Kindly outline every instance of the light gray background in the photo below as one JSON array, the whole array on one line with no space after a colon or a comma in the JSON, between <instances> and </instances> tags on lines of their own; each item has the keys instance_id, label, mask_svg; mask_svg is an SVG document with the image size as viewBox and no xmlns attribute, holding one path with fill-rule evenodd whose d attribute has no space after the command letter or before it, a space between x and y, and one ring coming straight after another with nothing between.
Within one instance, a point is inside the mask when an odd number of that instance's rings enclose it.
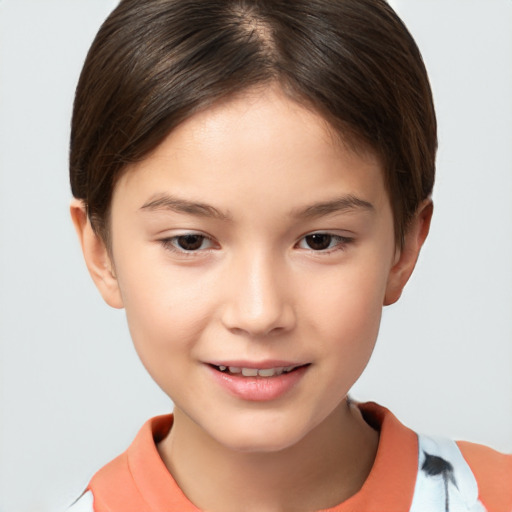
<instances>
[{"instance_id":1,"label":"light gray background","mask_svg":"<svg viewBox=\"0 0 512 512\"><path fill-rule=\"evenodd\" d=\"M68 214L67 152L69 120L74 89L85 53L101 21L116 3L112 0L0 0L0 461L0 512L60 511L79 494L94 471L125 448L147 417L170 410L171 404L145 373L132 348L122 312L110 310L101 300L87 274ZM390 407L401 420L417 430L485 443L512 452L512 0L395 0L394 4L416 37L430 72L439 117L440 143L434 225L417 270L400 303L385 311L380 340L372 361L353 393L356 398L375 400Z\"/></svg>"}]
</instances>

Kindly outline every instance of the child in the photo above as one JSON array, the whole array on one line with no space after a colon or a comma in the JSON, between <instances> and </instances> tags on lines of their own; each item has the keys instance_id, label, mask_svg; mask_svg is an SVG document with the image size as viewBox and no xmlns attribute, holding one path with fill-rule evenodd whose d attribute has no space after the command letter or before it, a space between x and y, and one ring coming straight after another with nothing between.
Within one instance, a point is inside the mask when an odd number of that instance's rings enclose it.
<instances>
[{"instance_id":1,"label":"child","mask_svg":"<svg viewBox=\"0 0 512 512\"><path fill-rule=\"evenodd\" d=\"M430 225L436 148L436 122L428 80L419 51L403 24L383 0L123 0L103 25L90 50L77 89L72 128L70 164L73 200L71 211L91 276L108 305L125 310L136 350L152 377L174 402L174 414L152 419L144 426L128 450L97 473L72 510L117 511L315 511L512 511L512 458L480 446L416 436L379 405L353 403L347 395L369 360L376 340L383 305L396 302L413 270Z\"/></svg>"}]
</instances>

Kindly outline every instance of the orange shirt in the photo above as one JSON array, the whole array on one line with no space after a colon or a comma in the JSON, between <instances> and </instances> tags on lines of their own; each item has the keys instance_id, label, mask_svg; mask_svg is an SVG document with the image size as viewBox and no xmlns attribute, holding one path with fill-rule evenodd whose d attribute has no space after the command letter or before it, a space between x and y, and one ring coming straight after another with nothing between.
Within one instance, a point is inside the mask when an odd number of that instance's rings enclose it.
<instances>
[{"instance_id":1,"label":"orange shirt","mask_svg":"<svg viewBox=\"0 0 512 512\"><path fill-rule=\"evenodd\" d=\"M482 446L469 443L456 444L448 441L439 445L428 438L423 438L404 426L386 409L373 403L359 405L367 422L381 432L377 455L369 476L360 491L327 512L402 512L417 511L434 512L433 503L438 503L439 510L445 511L445 494L449 492L456 511L463 510L497 512L512 512L512 455L504 455ZM142 428L128 450L101 469L92 479L88 487L88 499L94 501L93 512L200 512L184 495L160 458L155 444L165 437L172 425L172 414L151 419ZM466 508L458 508L457 501L468 503L473 500ZM446 461L441 456L456 452L454 456ZM463 489L470 489L462 498L457 495ZM429 493L437 494L432 501Z\"/></svg>"}]
</instances>

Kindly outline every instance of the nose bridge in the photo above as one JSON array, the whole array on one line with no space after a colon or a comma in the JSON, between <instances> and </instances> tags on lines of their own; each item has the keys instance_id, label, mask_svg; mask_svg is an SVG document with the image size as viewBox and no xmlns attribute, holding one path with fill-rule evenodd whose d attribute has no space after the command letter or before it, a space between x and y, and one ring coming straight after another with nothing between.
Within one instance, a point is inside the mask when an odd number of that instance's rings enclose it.
<instances>
[{"instance_id":1,"label":"nose bridge","mask_svg":"<svg viewBox=\"0 0 512 512\"><path fill-rule=\"evenodd\" d=\"M224 320L227 327L232 330L243 331L253 336L264 335L279 331L287 330L294 324L294 318L292 305L288 299L288 294L286 288L286 273L281 260L261 246L258 250L249 250L240 255L231 263L230 280L231 284L227 307L225 311Z\"/></svg>"}]
</instances>

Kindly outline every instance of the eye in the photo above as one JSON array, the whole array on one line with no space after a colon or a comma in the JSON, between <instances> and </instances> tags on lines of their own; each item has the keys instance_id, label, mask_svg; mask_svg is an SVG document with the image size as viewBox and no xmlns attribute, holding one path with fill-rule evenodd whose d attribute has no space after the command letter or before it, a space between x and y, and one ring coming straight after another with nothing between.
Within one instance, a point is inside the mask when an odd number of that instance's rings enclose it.
<instances>
[{"instance_id":1,"label":"eye","mask_svg":"<svg viewBox=\"0 0 512 512\"><path fill-rule=\"evenodd\" d=\"M192 252L196 252L209 249L213 247L213 241L206 236L198 233L186 233L184 234L168 238L161 241L164 247L173 251L185 253Z\"/></svg>"},{"instance_id":2,"label":"eye","mask_svg":"<svg viewBox=\"0 0 512 512\"><path fill-rule=\"evenodd\" d=\"M343 249L346 245L352 241L353 239L328 233L323 233L314 233L307 235L300 240L298 244L298 248L306 249L319 252L324 251L328 251L332 249Z\"/></svg>"}]
</instances>

